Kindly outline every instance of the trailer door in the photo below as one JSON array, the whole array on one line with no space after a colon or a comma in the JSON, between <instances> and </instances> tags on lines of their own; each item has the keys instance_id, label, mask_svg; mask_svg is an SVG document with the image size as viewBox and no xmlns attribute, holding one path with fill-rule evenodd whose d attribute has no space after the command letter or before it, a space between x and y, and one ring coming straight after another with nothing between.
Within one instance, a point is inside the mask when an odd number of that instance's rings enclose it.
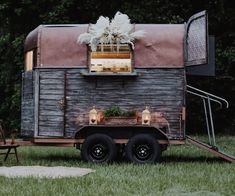
<instances>
[{"instance_id":1,"label":"trailer door","mask_svg":"<svg viewBox=\"0 0 235 196\"><path fill-rule=\"evenodd\" d=\"M185 65L187 66L198 65L207 64L208 62L208 34L207 19L207 15L206 11L202 11L192 16L188 21L186 25L186 31L184 44L185 52Z\"/></svg>"},{"instance_id":2,"label":"trailer door","mask_svg":"<svg viewBox=\"0 0 235 196\"><path fill-rule=\"evenodd\" d=\"M61 70L40 70L38 78L38 85L39 89L38 93L39 93L38 97L39 101L38 106L38 136L62 137L64 136L65 128L65 108L66 104L65 95L66 75L65 71Z\"/></svg>"}]
</instances>

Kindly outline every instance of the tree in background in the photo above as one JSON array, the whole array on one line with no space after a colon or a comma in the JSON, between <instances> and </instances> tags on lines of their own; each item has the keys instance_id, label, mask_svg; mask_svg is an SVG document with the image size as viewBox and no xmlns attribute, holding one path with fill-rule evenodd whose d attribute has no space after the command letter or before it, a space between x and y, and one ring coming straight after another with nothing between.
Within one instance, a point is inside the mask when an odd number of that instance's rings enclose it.
<instances>
[{"instance_id":1,"label":"tree in background","mask_svg":"<svg viewBox=\"0 0 235 196\"><path fill-rule=\"evenodd\" d=\"M132 19L132 23L182 23L195 13L206 9L209 14L209 32L216 37L216 68L217 75L215 78L201 77L188 77L188 83L228 99L231 105L229 110L216 113L216 127L221 131L232 132L235 124L235 120L234 116L235 112L235 95L234 78L235 69L233 65L235 57L234 39L235 35L232 31L234 24L234 8L231 1L225 0L212 0L206 1L200 0L196 1L190 0L177 0L173 1L165 0L144 0L140 1L134 0L112 0L108 1L100 0L101 1L93 0L40 0L36 1L30 0L1 0L0 7L0 95L1 99L0 106L0 118L3 119L8 129L16 128L20 128L20 106L21 70L23 70L24 58L23 46L25 38L29 32L41 24L94 23L100 15L112 17L118 11L125 13ZM188 102L189 123L187 128L197 132L200 128L198 122L203 118L198 109L198 102L194 99ZM223 119L222 123L219 119Z\"/></svg>"}]
</instances>

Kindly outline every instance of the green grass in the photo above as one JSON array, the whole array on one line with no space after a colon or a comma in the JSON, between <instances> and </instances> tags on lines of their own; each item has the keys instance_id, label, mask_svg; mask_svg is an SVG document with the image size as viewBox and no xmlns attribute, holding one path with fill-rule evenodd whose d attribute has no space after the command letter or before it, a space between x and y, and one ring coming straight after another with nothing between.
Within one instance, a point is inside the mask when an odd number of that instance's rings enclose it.
<instances>
[{"instance_id":1,"label":"green grass","mask_svg":"<svg viewBox=\"0 0 235 196\"><path fill-rule=\"evenodd\" d=\"M20 165L66 166L82 167L95 169L97 171L82 177L55 179L15 178L0 177L0 196L5 195L29 196L40 195L49 196L56 195L132 195L186 195L209 195L213 196L222 195L235 195L235 165L227 162L215 157L191 144L178 146L171 146L163 153L162 162L158 164L135 165L129 164L124 161L107 165L108 164L90 164L82 162L80 158L79 151L73 148L37 147L20 147L19 152L21 161ZM218 144L226 152L235 155L235 136L222 136L218 138ZM1 165L11 166L15 164L14 156L11 156L7 162Z\"/></svg>"}]
</instances>

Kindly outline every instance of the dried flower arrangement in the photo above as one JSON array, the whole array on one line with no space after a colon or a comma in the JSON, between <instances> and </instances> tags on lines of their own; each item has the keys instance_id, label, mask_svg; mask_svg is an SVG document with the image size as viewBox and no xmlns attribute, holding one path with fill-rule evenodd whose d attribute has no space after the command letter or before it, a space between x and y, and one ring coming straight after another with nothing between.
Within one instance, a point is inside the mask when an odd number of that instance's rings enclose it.
<instances>
[{"instance_id":1,"label":"dried flower arrangement","mask_svg":"<svg viewBox=\"0 0 235 196\"><path fill-rule=\"evenodd\" d=\"M89 47L90 45L92 51L96 51L98 43L99 44L101 44L101 50L103 50L103 44L111 44L109 45L116 44L117 46L117 52L119 49L119 44L130 44L132 48L133 49L134 49L134 45L133 41L136 39L139 39L145 36L145 31L141 30L137 31L133 31L134 29L134 25L130 23L130 19L129 18L126 14L122 14L121 12L117 12L112 20L107 17L100 16L96 23L97 24L91 24L88 30L88 33L84 33L79 36L78 38L78 42L81 43L89 44Z\"/></svg>"}]
</instances>

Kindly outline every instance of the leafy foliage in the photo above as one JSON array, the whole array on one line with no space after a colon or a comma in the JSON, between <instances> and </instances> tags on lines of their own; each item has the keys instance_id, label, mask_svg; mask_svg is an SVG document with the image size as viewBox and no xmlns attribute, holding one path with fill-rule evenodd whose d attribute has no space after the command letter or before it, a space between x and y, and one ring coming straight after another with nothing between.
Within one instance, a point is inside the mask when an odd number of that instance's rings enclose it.
<instances>
[{"instance_id":1,"label":"leafy foliage","mask_svg":"<svg viewBox=\"0 0 235 196\"><path fill-rule=\"evenodd\" d=\"M235 126L235 120L234 116L235 112L235 90L234 83L235 79L234 56L235 35L232 30L235 26L234 21L235 19L233 1L225 0L212 0L206 1L200 0L196 1L190 0L177 0L173 1L167 0L145 0L141 1L133 0L128 0L124 1L120 0L101 1L93 0L82 1L68 0L37 0L39 1L27 0L18 1L16 0L1 0L0 5L0 117L6 124L8 129L20 128L20 101L21 71L23 68L24 57L23 46L26 35L40 24L87 23L95 23L97 19L100 15L111 17L118 11L127 14L131 19L131 23L182 23L195 13L204 9L208 10L209 16L209 33L216 36L216 69L217 75L215 78L195 77L187 77L187 83L228 99L230 103L230 109L225 111L216 112L215 119L216 126L220 131L231 132ZM198 107L200 103L194 99L188 99L187 102L190 107L188 107L188 130L199 131L195 129L203 117L203 113L199 111Z\"/></svg>"},{"instance_id":2,"label":"leafy foliage","mask_svg":"<svg viewBox=\"0 0 235 196\"><path fill-rule=\"evenodd\" d=\"M104 114L106 118L107 117L131 117L135 116L135 112L133 111L127 111L121 110L121 108L117 106L112 106L110 109L106 110Z\"/></svg>"}]
</instances>

